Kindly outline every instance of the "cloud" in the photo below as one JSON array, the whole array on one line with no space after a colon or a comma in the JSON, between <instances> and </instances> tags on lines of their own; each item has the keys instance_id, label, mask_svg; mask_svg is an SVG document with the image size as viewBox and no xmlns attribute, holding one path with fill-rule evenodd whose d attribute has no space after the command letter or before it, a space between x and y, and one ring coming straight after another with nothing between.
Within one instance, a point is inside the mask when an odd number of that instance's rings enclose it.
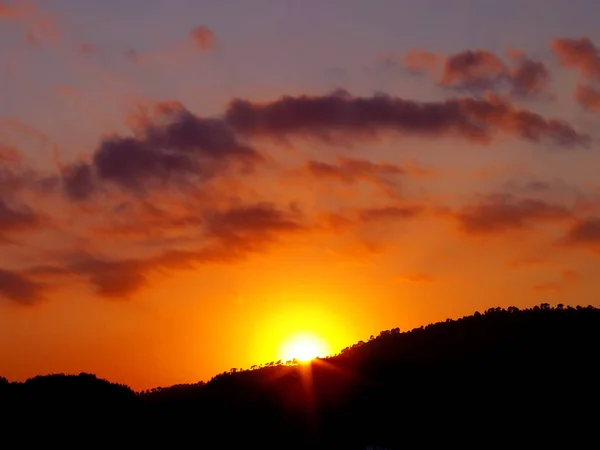
<instances>
[{"instance_id":1,"label":"cloud","mask_svg":"<svg viewBox=\"0 0 600 450\"><path fill-rule=\"evenodd\" d=\"M534 285L533 288L536 291L542 293L563 293L565 289L574 283L578 282L580 278L579 273L573 270L565 269L561 273L562 282L545 282Z\"/></svg>"},{"instance_id":2,"label":"cloud","mask_svg":"<svg viewBox=\"0 0 600 450\"><path fill-rule=\"evenodd\" d=\"M63 266L52 265L33 267L28 273L42 278L60 276L67 274L83 277L100 297L118 299L126 299L151 283L154 275L161 271L192 269L196 264L215 263L233 263L244 259L254 253L261 252L283 235L309 230L302 222L302 214L293 208L281 209L270 203L257 203L255 204L233 206L229 208L208 210L199 214L199 219L194 224L202 235L199 246L189 247L184 250L168 249L156 255L145 258L130 258L118 259L97 256L87 253L76 254L66 258Z\"/></svg>"},{"instance_id":3,"label":"cloud","mask_svg":"<svg viewBox=\"0 0 600 450\"><path fill-rule=\"evenodd\" d=\"M78 164L68 168L63 175L65 190L70 198L79 200L87 198L93 191L94 182L91 178L93 173L100 181L113 183L123 188L140 191L151 186L182 183L192 178L196 180L206 180L226 171L236 164L244 171L252 170L262 158L254 149L240 142L228 124L219 119L198 117L187 110L179 103L175 102L155 104L152 117L143 116L132 118L131 122L136 129L133 136L112 136L103 139L94 154L90 165Z\"/></svg>"},{"instance_id":4,"label":"cloud","mask_svg":"<svg viewBox=\"0 0 600 450\"><path fill-rule=\"evenodd\" d=\"M432 74L437 71L443 59L437 54L428 51L411 49L403 59L403 66L409 71L415 73L427 73Z\"/></svg>"},{"instance_id":5,"label":"cloud","mask_svg":"<svg viewBox=\"0 0 600 450\"><path fill-rule=\"evenodd\" d=\"M217 240L220 244L233 249L237 248L245 250L250 249L254 250L257 245L261 246L271 241L280 233L298 232L306 228L300 222L300 212L295 210L287 211L278 209L271 203L259 203L248 206L238 206L225 211L210 211L205 214L206 226L205 224L207 238Z\"/></svg>"},{"instance_id":6,"label":"cloud","mask_svg":"<svg viewBox=\"0 0 600 450\"><path fill-rule=\"evenodd\" d=\"M502 91L507 90L512 96L520 98L538 95L546 89L549 83L550 75L548 68L543 62L533 60L527 57L524 52L515 50L509 51L509 58L510 62L506 62L498 56L490 51L479 49L474 50L470 49L445 57L424 51L411 50L404 59L404 65L410 72L427 73L435 79L440 86L475 93L490 91ZM438 76L438 68L441 62L442 71Z\"/></svg>"},{"instance_id":7,"label":"cloud","mask_svg":"<svg viewBox=\"0 0 600 450\"><path fill-rule=\"evenodd\" d=\"M4 128L4 133L12 132L34 140L42 144L52 144L52 143L48 135L42 131L18 119L4 117L0 117L0 127Z\"/></svg>"},{"instance_id":8,"label":"cloud","mask_svg":"<svg viewBox=\"0 0 600 450\"><path fill-rule=\"evenodd\" d=\"M214 46L214 41L215 41L213 32L207 27L203 26L199 26L190 31L190 38L195 46L198 50L203 51L211 50Z\"/></svg>"},{"instance_id":9,"label":"cloud","mask_svg":"<svg viewBox=\"0 0 600 450\"><path fill-rule=\"evenodd\" d=\"M582 106L587 109L591 111L598 112L600 111L600 90L598 90L589 85L578 83L575 92L574 97L577 102Z\"/></svg>"},{"instance_id":10,"label":"cloud","mask_svg":"<svg viewBox=\"0 0 600 450\"><path fill-rule=\"evenodd\" d=\"M23 20L29 17L37 11L35 4L28 2L24 2L10 3L2 2L0 5L0 19L7 20Z\"/></svg>"},{"instance_id":11,"label":"cloud","mask_svg":"<svg viewBox=\"0 0 600 450\"><path fill-rule=\"evenodd\" d=\"M563 239L564 244L574 245L588 247L591 249L600 248L600 218L592 216L578 220L567 232Z\"/></svg>"},{"instance_id":12,"label":"cloud","mask_svg":"<svg viewBox=\"0 0 600 450\"><path fill-rule=\"evenodd\" d=\"M562 66L568 68L578 70L582 76L592 79L600 80L600 51L588 37L584 36L577 38L559 38L554 40L551 45Z\"/></svg>"},{"instance_id":13,"label":"cloud","mask_svg":"<svg viewBox=\"0 0 600 450\"><path fill-rule=\"evenodd\" d=\"M484 50L468 50L452 56L445 62L443 74L440 83L445 86L472 91L499 90L508 85L511 95L518 97L525 97L540 93L549 83L549 72L544 62L532 60L523 55L513 57L513 66L510 67L494 54Z\"/></svg>"},{"instance_id":14,"label":"cloud","mask_svg":"<svg viewBox=\"0 0 600 450\"><path fill-rule=\"evenodd\" d=\"M93 285L97 294L103 297L113 298L126 297L140 288L145 285L147 279L144 273L146 264L144 262L135 260L106 260L98 259L90 256L70 264L70 269L75 273L87 277L89 282Z\"/></svg>"},{"instance_id":15,"label":"cloud","mask_svg":"<svg viewBox=\"0 0 600 450\"><path fill-rule=\"evenodd\" d=\"M75 163L65 167L62 173L62 177L64 190L67 197L74 201L85 200L91 196L94 190L94 181L92 167L86 163Z\"/></svg>"},{"instance_id":16,"label":"cloud","mask_svg":"<svg viewBox=\"0 0 600 450\"><path fill-rule=\"evenodd\" d=\"M17 148L12 146L8 146L0 144L0 169L8 170L9 167L13 167L18 165L22 162L21 159L21 154Z\"/></svg>"},{"instance_id":17,"label":"cloud","mask_svg":"<svg viewBox=\"0 0 600 450\"><path fill-rule=\"evenodd\" d=\"M4 199L0 198L0 233L15 231L21 231L35 226L39 223L39 219L28 207L11 205Z\"/></svg>"},{"instance_id":18,"label":"cloud","mask_svg":"<svg viewBox=\"0 0 600 450\"><path fill-rule=\"evenodd\" d=\"M366 160L340 157L337 164L333 164L312 160L307 162L307 170L318 178L334 178L346 183L354 183L359 180L378 181L385 176L405 175L405 170L398 166L386 163L377 163Z\"/></svg>"},{"instance_id":19,"label":"cloud","mask_svg":"<svg viewBox=\"0 0 600 450\"><path fill-rule=\"evenodd\" d=\"M552 204L542 200L525 198L519 199L509 195L490 195L482 201L474 205L467 206L456 212L454 216L462 230L469 234L485 234L503 232L518 229L522 229L539 222L544 222L568 219L572 217L571 211L563 206Z\"/></svg>"},{"instance_id":20,"label":"cloud","mask_svg":"<svg viewBox=\"0 0 600 450\"><path fill-rule=\"evenodd\" d=\"M550 79L550 73L546 65L540 61L535 61L526 57L517 58L518 64L509 70L508 77L509 83L511 87L511 94L516 97L526 97L536 95L542 92L548 86Z\"/></svg>"},{"instance_id":21,"label":"cloud","mask_svg":"<svg viewBox=\"0 0 600 450\"><path fill-rule=\"evenodd\" d=\"M441 85L463 89L471 89L486 90L491 89L502 81L508 70L504 62L493 53L483 50L465 50L465 51L455 54L447 58L444 63L443 72L440 81Z\"/></svg>"},{"instance_id":22,"label":"cloud","mask_svg":"<svg viewBox=\"0 0 600 450\"><path fill-rule=\"evenodd\" d=\"M43 286L16 272L0 269L0 297L10 301L24 305L31 305L43 299Z\"/></svg>"},{"instance_id":23,"label":"cloud","mask_svg":"<svg viewBox=\"0 0 600 450\"><path fill-rule=\"evenodd\" d=\"M352 185L362 181L374 184L381 189L387 194L392 196L396 195L394 189L397 184L397 177L409 174L417 176L424 174L426 170L411 166L406 169L397 165L381 162L373 162L368 160L339 157L336 163L330 163L321 161L311 160L306 163L304 172L317 179L322 180L333 180Z\"/></svg>"},{"instance_id":24,"label":"cloud","mask_svg":"<svg viewBox=\"0 0 600 450\"><path fill-rule=\"evenodd\" d=\"M0 5L0 20L6 20L15 22L25 27L26 31L25 37L25 41L32 45L36 45L44 43L56 43L60 41L62 37L62 32L57 17L53 14L40 8L35 4L31 2L22 2L10 3L2 2Z\"/></svg>"},{"instance_id":25,"label":"cloud","mask_svg":"<svg viewBox=\"0 0 600 450\"><path fill-rule=\"evenodd\" d=\"M361 221L365 222L369 222L385 220L395 220L412 218L422 213L423 209L421 206L388 206L390 207L374 208L370 208L362 210L359 216Z\"/></svg>"},{"instance_id":26,"label":"cloud","mask_svg":"<svg viewBox=\"0 0 600 450\"><path fill-rule=\"evenodd\" d=\"M477 142L490 142L496 132L504 132L536 142L546 138L565 146L588 145L590 137L578 132L567 122L555 119L547 119L535 113L515 107L506 101L494 96L483 98L456 98L433 102L420 102L384 95L369 97L354 97L346 93L338 93L322 96L287 96L271 102L255 103L239 99L232 101L226 111L226 120L239 132L249 136L283 137L292 136L315 138L334 144L336 138L373 139L381 132L392 132L409 135L436 137L458 137Z\"/></svg>"}]
</instances>

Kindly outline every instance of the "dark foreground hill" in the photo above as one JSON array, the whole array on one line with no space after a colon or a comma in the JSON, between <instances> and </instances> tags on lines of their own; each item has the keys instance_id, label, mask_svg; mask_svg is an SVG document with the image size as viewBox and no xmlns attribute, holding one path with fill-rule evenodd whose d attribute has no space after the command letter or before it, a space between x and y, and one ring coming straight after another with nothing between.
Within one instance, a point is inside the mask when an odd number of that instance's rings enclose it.
<instances>
[{"instance_id":1,"label":"dark foreground hill","mask_svg":"<svg viewBox=\"0 0 600 450\"><path fill-rule=\"evenodd\" d=\"M494 308L480 314L402 332L395 328L344 350L339 355L298 366L274 365L255 370L220 374L207 383L177 386L136 394L125 386L111 384L92 375L36 377L23 383L0 382L0 448L24 447L34 443L56 443L63 447L166 445L170 448L367 448L371 446L394 448L458 444L488 449L501 446L538 448L544 445L597 448L600 441L600 368L600 310L592 307L551 307L545 304L528 310Z\"/></svg>"}]
</instances>

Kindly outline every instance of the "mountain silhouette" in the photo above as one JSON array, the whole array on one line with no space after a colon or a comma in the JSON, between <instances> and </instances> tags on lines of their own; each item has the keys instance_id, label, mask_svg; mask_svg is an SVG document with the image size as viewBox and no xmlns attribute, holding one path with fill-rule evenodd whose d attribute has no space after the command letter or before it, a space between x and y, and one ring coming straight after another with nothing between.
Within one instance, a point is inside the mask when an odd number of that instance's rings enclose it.
<instances>
[{"instance_id":1,"label":"mountain silhouette","mask_svg":"<svg viewBox=\"0 0 600 450\"><path fill-rule=\"evenodd\" d=\"M529 309L495 308L463 318L433 324L404 332L398 329L388 330L343 350L337 355L298 365L272 363L250 370L234 370L214 376L210 381L135 392L125 386L107 382L89 374L39 376L20 383L0 379L0 401L2 440L15 446L56 443L63 447L166 445L172 448L320 448L335 449L398 448L435 445L454 445L483 447L565 445L570 447L597 446L600 391L598 362L600 354L600 308L552 306L544 304Z\"/></svg>"}]
</instances>

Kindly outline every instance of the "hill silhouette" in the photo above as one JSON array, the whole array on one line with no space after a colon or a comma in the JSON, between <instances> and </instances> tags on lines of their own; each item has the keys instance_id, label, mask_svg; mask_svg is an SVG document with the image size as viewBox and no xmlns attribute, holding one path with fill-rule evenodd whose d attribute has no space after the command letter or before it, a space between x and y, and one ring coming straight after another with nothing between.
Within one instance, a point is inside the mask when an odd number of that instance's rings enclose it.
<instances>
[{"instance_id":1,"label":"hill silhouette","mask_svg":"<svg viewBox=\"0 0 600 450\"><path fill-rule=\"evenodd\" d=\"M404 332L397 329L388 330L343 350L340 354L302 365L268 364L260 368L219 374L206 383L173 386L136 393L126 386L113 384L89 374L36 377L21 384L0 379L0 403L4 440L14 435L20 445L55 442L65 447L103 443L113 445L167 445L174 448L192 446L202 448L399 448L416 445L453 444L482 447L558 445L562 439L571 449L584 442L597 444L600 394L598 361L600 353L600 308L552 306L544 304L527 310L495 308L456 320L449 320Z\"/></svg>"}]
</instances>

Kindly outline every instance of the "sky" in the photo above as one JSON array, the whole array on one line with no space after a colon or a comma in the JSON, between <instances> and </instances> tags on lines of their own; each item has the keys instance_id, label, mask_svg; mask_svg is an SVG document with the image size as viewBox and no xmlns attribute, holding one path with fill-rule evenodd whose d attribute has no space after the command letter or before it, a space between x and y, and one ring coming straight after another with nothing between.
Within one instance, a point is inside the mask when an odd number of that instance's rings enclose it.
<instances>
[{"instance_id":1,"label":"sky","mask_svg":"<svg viewBox=\"0 0 600 450\"><path fill-rule=\"evenodd\" d=\"M540 303L599 306L600 221L599 144L600 96L600 6L594 0L442 0L220 1L165 0L95 1L40 0L36 3L0 0L0 375L16 381L40 374L88 372L139 389L205 380L223 371L277 361L294 336L309 335L322 341L331 354L391 327L405 330L499 306L529 307Z\"/></svg>"}]
</instances>

